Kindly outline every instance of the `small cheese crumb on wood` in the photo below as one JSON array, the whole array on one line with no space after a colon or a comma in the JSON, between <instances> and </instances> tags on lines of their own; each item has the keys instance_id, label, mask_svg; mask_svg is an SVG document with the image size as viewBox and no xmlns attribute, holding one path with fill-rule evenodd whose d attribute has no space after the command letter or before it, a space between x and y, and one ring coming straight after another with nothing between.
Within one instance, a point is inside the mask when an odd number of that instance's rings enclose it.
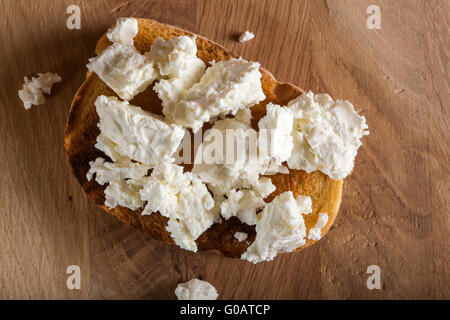
<instances>
[{"instance_id":1,"label":"small cheese crumb on wood","mask_svg":"<svg viewBox=\"0 0 450 320\"><path fill-rule=\"evenodd\" d=\"M33 77L30 81L26 76L24 79L24 84L22 89L18 91L18 94L23 103L26 110L30 109L32 105L40 105L45 103L45 98L44 93L50 95L53 84L62 81L61 77L57 74L48 72L44 74L40 73L39 72L37 78Z\"/></svg>"},{"instance_id":2,"label":"small cheese crumb on wood","mask_svg":"<svg viewBox=\"0 0 450 320\"><path fill-rule=\"evenodd\" d=\"M244 33L240 35L239 40L239 42L244 43L242 42L246 42L252 40L255 36L252 32L248 31L245 31Z\"/></svg>"}]
</instances>

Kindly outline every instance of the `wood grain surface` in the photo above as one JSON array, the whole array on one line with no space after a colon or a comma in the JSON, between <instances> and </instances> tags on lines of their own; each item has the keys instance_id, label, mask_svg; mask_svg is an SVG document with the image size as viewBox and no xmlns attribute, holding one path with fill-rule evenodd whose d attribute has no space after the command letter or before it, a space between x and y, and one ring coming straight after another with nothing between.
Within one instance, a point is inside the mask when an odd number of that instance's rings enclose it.
<instances>
[{"instance_id":1,"label":"wood grain surface","mask_svg":"<svg viewBox=\"0 0 450 320\"><path fill-rule=\"evenodd\" d=\"M400 0L396 1L336 0L272 0L232 0L83 1L5 0L0 2L0 82L0 299L175 299L174 288L180 282L195 277L212 282L223 299L450 299L450 195L450 117L450 58L450 0ZM280 81L287 81L307 90L330 93L334 98L348 99L366 116L371 132L359 151L353 174L345 180L341 209L335 225L321 242L296 254L280 256L273 261L256 265L207 253L195 254L153 240L105 213L89 200L71 174L63 146L63 136L71 99L85 76L87 59L93 55L97 40L118 16L147 17L195 32L219 43L248 60L257 60ZM63 78L45 104L25 111L17 95L25 77L48 71L58 72ZM381 7L381 30L371 30L366 27L367 7L373 3ZM81 7L81 30L66 29L67 7L75 3ZM78 265L81 270L81 290L68 290L66 269L69 265ZM382 289L368 290L366 268L377 264L381 270ZM254 40L241 44L235 40L246 29L257 34Z\"/></svg>"}]
</instances>

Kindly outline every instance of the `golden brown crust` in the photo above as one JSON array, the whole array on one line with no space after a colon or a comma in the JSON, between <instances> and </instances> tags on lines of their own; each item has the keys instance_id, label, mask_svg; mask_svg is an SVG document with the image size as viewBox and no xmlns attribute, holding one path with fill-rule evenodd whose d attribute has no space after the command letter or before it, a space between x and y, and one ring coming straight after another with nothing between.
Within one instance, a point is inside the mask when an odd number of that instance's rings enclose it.
<instances>
[{"instance_id":1,"label":"golden brown crust","mask_svg":"<svg viewBox=\"0 0 450 320\"><path fill-rule=\"evenodd\" d=\"M89 162L104 154L94 147L95 141L99 131L97 124L99 119L95 109L94 102L99 95L116 96L114 92L110 89L94 73L88 73L87 78L76 93L72 103L65 133L65 148L74 174L86 193L101 207L121 220L150 235L154 238L169 243L173 243L169 233L165 230L167 219L158 213L142 216L140 210L133 211L129 209L120 207L111 210L104 205L104 187L94 181L88 182L85 175L89 169ZM335 181L320 172L307 173L303 171L291 170L289 175L278 174L269 176L278 189L265 200L270 201L277 195L285 191L292 191L295 197L299 194L311 196L313 205L313 213L304 217L308 229L314 226L320 212L326 212L329 216L328 223L322 232L323 236L329 229L335 220L340 205L343 180ZM215 224L198 238L196 242L200 251L213 250L230 257L239 257L249 245L245 242L240 242L233 236L236 231L249 233L248 243L252 243L255 237L255 228L239 222L235 217L220 224ZM265 107L268 102L284 105L304 91L291 84L277 82L269 72L261 67L262 77L262 88L268 99L252 108L252 124L256 129L258 120L265 115ZM136 48L143 53L147 51L158 36L167 39L182 35L192 35L192 33L148 19L138 19L139 32L134 41ZM198 55L206 64L213 59L217 61L230 59L237 56L221 46L198 35L197 39ZM160 115L162 108L160 102L151 87L146 90L130 102L146 110ZM97 44L96 53L100 54L110 43L104 34ZM298 250L317 242L308 239L306 245ZM189 171L191 166L186 164L185 169Z\"/></svg>"}]
</instances>

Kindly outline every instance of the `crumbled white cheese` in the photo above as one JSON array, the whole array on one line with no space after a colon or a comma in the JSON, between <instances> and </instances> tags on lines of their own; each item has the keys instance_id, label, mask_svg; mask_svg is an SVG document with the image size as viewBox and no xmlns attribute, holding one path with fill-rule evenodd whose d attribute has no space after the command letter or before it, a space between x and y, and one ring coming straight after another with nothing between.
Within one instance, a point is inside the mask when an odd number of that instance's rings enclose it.
<instances>
[{"instance_id":1,"label":"crumbled white cheese","mask_svg":"<svg viewBox=\"0 0 450 320\"><path fill-rule=\"evenodd\" d=\"M234 238L236 238L239 242L243 242L244 241L248 238L248 234L244 232L235 232L234 234Z\"/></svg>"},{"instance_id":2,"label":"crumbled white cheese","mask_svg":"<svg viewBox=\"0 0 450 320\"><path fill-rule=\"evenodd\" d=\"M276 164L272 161L271 161L269 166L265 172L264 171L264 175L273 175L278 173L283 174L289 174L289 168L288 168L285 166Z\"/></svg>"},{"instance_id":3,"label":"crumbled white cheese","mask_svg":"<svg viewBox=\"0 0 450 320\"><path fill-rule=\"evenodd\" d=\"M328 214L326 213L320 213L319 216L318 220L314 228L311 228L308 235L308 239L313 240L320 240L321 236L321 229L325 227L328 221Z\"/></svg>"},{"instance_id":4,"label":"crumbled white cheese","mask_svg":"<svg viewBox=\"0 0 450 320\"><path fill-rule=\"evenodd\" d=\"M273 158L276 164L280 165L290 157L293 147L293 139L291 135L293 127L293 114L291 109L270 103L266 107L266 115L258 122L259 130L259 135L260 139L267 139L267 152L269 156ZM261 133L265 132L265 134Z\"/></svg>"},{"instance_id":5,"label":"crumbled white cheese","mask_svg":"<svg viewBox=\"0 0 450 320\"><path fill-rule=\"evenodd\" d=\"M90 168L86 176L88 181L91 181L95 173L95 180L102 185L108 184L105 190L105 205L110 208L114 208L118 206L126 207L132 210L142 207L144 204L140 197L139 191L142 187L138 181L148 174L150 167L123 159L119 162L114 163L106 162L105 159L99 157L94 161L90 161Z\"/></svg>"},{"instance_id":6,"label":"crumbled white cheese","mask_svg":"<svg viewBox=\"0 0 450 320\"><path fill-rule=\"evenodd\" d=\"M288 107L293 111L294 121L293 137L294 141L294 147L288 162L289 168L303 170L309 172L320 170L334 180L342 179L348 176L353 168L357 150L361 145L360 139L365 135L369 134L365 118L355 112L352 104L347 101L338 100L334 102L328 94L315 94L308 92L289 102Z\"/></svg>"},{"instance_id":7,"label":"crumbled white cheese","mask_svg":"<svg viewBox=\"0 0 450 320\"><path fill-rule=\"evenodd\" d=\"M223 116L230 114L235 115L238 110L251 106L265 99L260 80L262 76L259 70L259 63L246 61L242 59L229 59L231 60L217 62L206 70L200 81L187 90L180 101L174 104L169 105L163 109L164 115L171 121L184 126L190 128L195 132L214 117Z\"/></svg>"},{"instance_id":8,"label":"crumbled white cheese","mask_svg":"<svg viewBox=\"0 0 450 320\"><path fill-rule=\"evenodd\" d=\"M104 185L109 182L131 178L132 179L139 179L145 176L149 172L150 167L145 165L127 160L123 160L115 163L106 162L105 159L99 157L94 161L90 161L90 168L86 176L88 181L92 180L94 173L96 176L95 180L100 184Z\"/></svg>"},{"instance_id":9,"label":"crumbled white cheese","mask_svg":"<svg viewBox=\"0 0 450 320\"><path fill-rule=\"evenodd\" d=\"M216 300L218 296L217 290L208 282L196 279L191 279L189 282L183 283L178 284L175 291L175 295L177 296L178 300Z\"/></svg>"},{"instance_id":10,"label":"crumbled white cheese","mask_svg":"<svg viewBox=\"0 0 450 320\"><path fill-rule=\"evenodd\" d=\"M242 190L231 190L227 195L227 199L222 202L220 206L221 212L221 216L226 220L227 220L234 216L238 217L240 221L249 225L255 225L257 222L257 211L261 209L266 205L262 197L257 195L253 190L248 190L244 189Z\"/></svg>"},{"instance_id":11,"label":"crumbled white cheese","mask_svg":"<svg viewBox=\"0 0 450 320\"><path fill-rule=\"evenodd\" d=\"M310 197L299 195L296 200L290 190L279 195L271 202L267 204L261 214L261 217L256 226L256 239L240 257L254 263L271 260L279 253L291 252L305 244L306 228L304 220L302 215L312 213L312 203Z\"/></svg>"},{"instance_id":12,"label":"crumbled white cheese","mask_svg":"<svg viewBox=\"0 0 450 320\"><path fill-rule=\"evenodd\" d=\"M139 191L141 190L142 186L140 183L136 183L136 180L132 179L124 180L111 181L104 191L105 195L105 205L110 208L114 208L120 206L128 208L134 210L143 207L145 202L141 200Z\"/></svg>"},{"instance_id":13,"label":"crumbled white cheese","mask_svg":"<svg viewBox=\"0 0 450 320\"><path fill-rule=\"evenodd\" d=\"M165 162L174 162L172 156L177 149L186 131L180 126L168 123L161 117L142 110L141 108L131 105L127 102L120 101L114 97L107 97L102 95L98 97L95 103L97 112L100 118L99 126L102 136L107 138L114 144L109 144L108 157L112 154L112 150L119 155L124 156L136 161L152 166ZM105 144L98 148L106 150Z\"/></svg>"},{"instance_id":14,"label":"crumbled white cheese","mask_svg":"<svg viewBox=\"0 0 450 320\"><path fill-rule=\"evenodd\" d=\"M39 105L44 104L46 100L44 94L50 95L53 84L62 81L61 77L57 74L48 72L44 74L40 73L39 72L37 78L33 77L30 81L26 76L24 79L24 84L22 89L17 92L24 105L24 109L30 109L32 105Z\"/></svg>"},{"instance_id":15,"label":"crumbled white cheese","mask_svg":"<svg viewBox=\"0 0 450 320\"><path fill-rule=\"evenodd\" d=\"M119 147L109 139L106 137L101 133L97 136L96 141L95 148L96 148L104 153L109 157L115 162L130 159L127 157L125 157L116 151Z\"/></svg>"},{"instance_id":16,"label":"crumbled white cheese","mask_svg":"<svg viewBox=\"0 0 450 320\"><path fill-rule=\"evenodd\" d=\"M251 32L247 30L248 31L246 31L242 34L241 34L239 38L239 42L243 43L244 42L252 40L255 36L254 33Z\"/></svg>"},{"instance_id":17,"label":"crumbled white cheese","mask_svg":"<svg viewBox=\"0 0 450 320\"><path fill-rule=\"evenodd\" d=\"M231 119L224 119L216 122L205 138L198 150L194 163L194 167L192 171L198 175L202 181L206 182L215 195L226 195L230 190L238 188L257 188L259 184L259 175L265 172L269 164L269 160L264 157L260 157L258 150L258 136L255 130L241 122Z\"/></svg>"},{"instance_id":18,"label":"crumbled white cheese","mask_svg":"<svg viewBox=\"0 0 450 320\"><path fill-rule=\"evenodd\" d=\"M151 47L150 52L146 54L155 62L155 66L159 73L161 80L155 84L153 88L162 102L163 108L169 108L179 101L182 97L186 90L199 81L205 70L206 66L204 62L196 56L197 52L196 37L181 36L167 41L159 37Z\"/></svg>"},{"instance_id":19,"label":"crumbled white cheese","mask_svg":"<svg viewBox=\"0 0 450 320\"><path fill-rule=\"evenodd\" d=\"M267 177L259 177L259 178L256 183L252 184L251 187L257 194L264 198L265 198L269 195L276 190L276 186L272 183L271 179Z\"/></svg>"},{"instance_id":20,"label":"crumbled white cheese","mask_svg":"<svg viewBox=\"0 0 450 320\"><path fill-rule=\"evenodd\" d=\"M101 53L101 55L90 59L87 66L89 70L95 72L122 100L130 100L138 94L146 89L157 77L157 73L152 60L139 53L133 46L124 45L118 42L115 42Z\"/></svg>"},{"instance_id":21,"label":"crumbled white cheese","mask_svg":"<svg viewBox=\"0 0 450 320\"><path fill-rule=\"evenodd\" d=\"M237 112L234 118L234 119L243 123L249 126L251 125L251 121L252 117L251 111L249 107L243 109L241 109Z\"/></svg>"},{"instance_id":22,"label":"crumbled white cheese","mask_svg":"<svg viewBox=\"0 0 450 320\"><path fill-rule=\"evenodd\" d=\"M288 159L291 154L293 146L293 139L291 135L293 124L293 115L291 109L270 103L266 107L266 115L258 122L259 130L259 139L266 139L267 150L265 150L268 154L271 157L275 160L275 164L281 165L280 164Z\"/></svg>"},{"instance_id":23,"label":"crumbled white cheese","mask_svg":"<svg viewBox=\"0 0 450 320\"><path fill-rule=\"evenodd\" d=\"M132 18L120 18L116 20L116 24L107 32L107 37L110 42L118 42L129 46L133 46L134 44L133 38L137 35L138 31L138 23L136 19Z\"/></svg>"},{"instance_id":24,"label":"crumbled white cheese","mask_svg":"<svg viewBox=\"0 0 450 320\"><path fill-rule=\"evenodd\" d=\"M158 211L164 216L169 218L167 229L170 233L176 244L182 248L196 252L197 248L195 240L215 222L219 217L219 213L214 208L214 201L208 190L203 182L190 172L183 173L183 167L172 164L162 164L154 169L150 177L144 181L143 188L140 192L142 200L147 201L143 214L149 214Z\"/></svg>"}]
</instances>

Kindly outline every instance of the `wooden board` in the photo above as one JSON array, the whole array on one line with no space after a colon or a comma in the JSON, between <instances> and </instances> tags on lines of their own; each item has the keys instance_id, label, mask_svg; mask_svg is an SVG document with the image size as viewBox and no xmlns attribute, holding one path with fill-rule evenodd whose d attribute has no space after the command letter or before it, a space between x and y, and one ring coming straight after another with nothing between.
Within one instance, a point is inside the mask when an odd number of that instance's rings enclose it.
<instances>
[{"instance_id":1,"label":"wooden board","mask_svg":"<svg viewBox=\"0 0 450 320\"><path fill-rule=\"evenodd\" d=\"M366 28L367 8L373 2L364 0L332 1L267 0L211 1L160 0L154 1L60 1L6 0L0 2L0 40L3 45L0 54L0 171L0 298L7 299L118 299L173 299L176 284L194 277L211 281L223 299L450 299L450 220L449 109L450 2L445 0L425 1L416 0L376 1L381 9L381 30ZM273 261L255 265L209 253L195 254L152 240L97 208L82 191L70 171L63 146L63 134L71 99L84 78L86 62L93 54L97 39L118 16L147 17L193 31L221 44L247 59L258 61L281 81L288 81L304 89L330 93L334 98L349 99L366 117L371 131L359 152L353 174L345 182L341 211L334 226L321 242L296 254L281 256ZM63 79L45 105L25 111L17 95L24 77L47 71L59 72ZM81 7L81 30L66 29L66 9L72 3ZM79 265L81 270L81 290L68 290L66 268L70 265ZM378 265L381 270L381 290L369 290L366 285L368 265ZM253 31L257 38L242 45L235 40L245 30Z\"/></svg>"}]
</instances>

